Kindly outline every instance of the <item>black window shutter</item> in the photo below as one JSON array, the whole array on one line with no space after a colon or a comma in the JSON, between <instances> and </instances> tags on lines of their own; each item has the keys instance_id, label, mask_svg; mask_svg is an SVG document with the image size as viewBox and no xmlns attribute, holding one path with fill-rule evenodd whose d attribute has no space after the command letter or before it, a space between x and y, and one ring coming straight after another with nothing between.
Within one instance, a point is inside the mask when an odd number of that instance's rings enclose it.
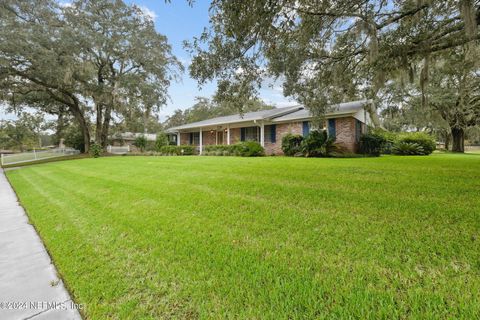
<instances>
[{"instance_id":1,"label":"black window shutter","mask_svg":"<svg viewBox=\"0 0 480 320\"><path fill-rule=\"evenodd\" d=\"M275 125L271 125L270 128L271 131L270 132L271 137L270 138L272 139L270 139L272 143L276 143L276 125L274 124Z\"/></svg>"},{"instance_id":2,"label":"black window shutter","mask_svg":"<svg viewBox=\"0 0 480 320\"><path fill-rule=\"evenodd\" d=\"M336 138L336 132L335 119L329 119L328 122L328 133L329 137L334 138Z\"/></svg>"},{"instance_id":3,"label":"black window shutter","mask_svg":"<svg viewBox=\"0 0 480 320\"><path fill-rule=\"evenodd\" d=\"M245 128L241 128L241 141L245 141Z\"/></svg>"},{"instance_id":4,"label":"black window shutter","mask_svg":"<svg viewBox=\"0 0 480 320\"><path fill-rule=\"evenodd\" d=\"M303 136L305 137L309 134L310 130L309 122L307 121L303 121Z\"/></svg>"}]
</instances>

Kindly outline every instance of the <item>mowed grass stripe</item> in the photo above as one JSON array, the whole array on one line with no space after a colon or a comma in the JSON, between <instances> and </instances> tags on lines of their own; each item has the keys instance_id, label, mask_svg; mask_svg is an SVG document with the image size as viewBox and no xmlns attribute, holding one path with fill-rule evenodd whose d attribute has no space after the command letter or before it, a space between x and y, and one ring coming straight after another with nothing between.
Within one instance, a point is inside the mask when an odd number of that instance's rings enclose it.
<instances>
[{"instance_id":1,"label":"mowed grass stripe","mask_svg":"<svg viewBox=\"0 0 480 320\"><path fill-rule=\"evenodd\" d=\"M375 159L299 159L277 158L251 159L203 157L180 158L126 157L95 159L58 163L12 171L9 175L26 206L33 221L51 243L46 246L59 246L53 258L66 269L62 274L76 293L76 300L87 305L86 315L91 318L288 318L359 317L364 318L420 316L424 317L473 316L478 315L479 245L474 239L478 232L478 182L479 156L448 156L410 158L390 157ZM60 260L54 258L69 250L62 240L80 236L77 256L69 255ZM40 199L54 196L62 203L55 212L49 211ZM104 271L82 273L91 263ZM79 222L80 232L68 224ZM37 185L37 191L23 179ZM38 188L52 191L41 193ZM100 287L92 280L101 281Z\"/></svg>"}]
</instances>

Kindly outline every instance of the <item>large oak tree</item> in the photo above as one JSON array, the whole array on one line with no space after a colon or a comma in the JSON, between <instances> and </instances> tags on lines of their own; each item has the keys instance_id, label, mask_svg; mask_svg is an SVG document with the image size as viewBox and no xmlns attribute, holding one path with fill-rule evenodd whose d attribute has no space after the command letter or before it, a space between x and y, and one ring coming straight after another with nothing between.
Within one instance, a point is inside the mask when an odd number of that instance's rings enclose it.
<instances>
[{"instance_id":1,"label":"large oak tree","mask_svg":"<svg viewBox=\"0 0 480 320\"><path fill-rule=\"evenodd\" d=\"M480 20L480 0L407 0L403 1L383 0L213 0L210 9L210 24L200 36L187 44L195 57L189 71L201 84L214 79L218 80L217 99L237 101L239 108L246 99L256 94L263 78L274 77L283 81L284 94L295 98L318 115L324 114L327 104L349 99L366 98L378 101L378 93L388 80L401 76L411 78L418 76L422 85L428 82L428 68L432 54L469 43L478 43L480 33L477 26ZM370 109L374 121L378 124L374 104ZM418 61L422 61L422 68L416 68Z\"/></svg>"},{"instance_id":2,"label":"large oak tree","mask_svg":"<svg viewBox=\"0 0 480 320\"><path fill-rule=\"evenodd\" d=\"M100 0L96 1L76 0L64 6L49 0L29 0L22 2L7 0L0 5L0 21L2 25L0 32L0 78L3 101L11 104L16 96L27 95L29 100L48 98L64 105L75 117L83 133L86 149L88 151L91 136L95 137L95 142L106 147L110 124L113 117L121 117L135 109L147 113L159 108L164 104L167 98L167 88L181 66L171 53L166 37L156 32L152 21L136 6L126 5L122 0ZM92 135L89 123L93 119L95 131Z\"/></svg>"}]
</instances>

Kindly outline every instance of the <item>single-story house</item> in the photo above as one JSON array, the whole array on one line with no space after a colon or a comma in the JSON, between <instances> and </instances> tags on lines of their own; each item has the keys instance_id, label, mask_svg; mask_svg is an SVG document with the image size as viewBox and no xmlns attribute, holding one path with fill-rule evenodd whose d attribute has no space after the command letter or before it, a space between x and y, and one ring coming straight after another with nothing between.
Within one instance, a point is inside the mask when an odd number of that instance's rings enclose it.
<instances>
[{"instance_id":1,"label":"single-story house","mask_svg":"<svg viewBox=\"0 0 480 320\"><path fill-rule=\"evenodd\" d=\"M282 155L281 145L282 137L288 133L299 134L305 136L313 129L312 122L314 116L303 106L293 106L274 109L220 117L173 127L167 130L177 145L193 145L197 146L201 155L204 145L227 145L250 140L259 142L265 149L267 155ZM371 102L367 100L362 100L333 105L325 116L325 123L322 129L327 129L328 135L335 138L337 143L350 152L357 152L358 142L361 134L366 131L367 127L370 123L370 117L365 108Z\"/></svg>"}]
</instances>

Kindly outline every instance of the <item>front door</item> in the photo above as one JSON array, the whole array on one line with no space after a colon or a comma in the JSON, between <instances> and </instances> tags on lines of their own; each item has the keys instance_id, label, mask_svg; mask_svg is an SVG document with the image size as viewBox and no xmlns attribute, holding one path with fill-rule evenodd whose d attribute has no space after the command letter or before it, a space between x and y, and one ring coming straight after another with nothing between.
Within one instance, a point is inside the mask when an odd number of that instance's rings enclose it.
<instances>
[{"instance_id":1,"label":"front door","mask_svg":"<svg viewBox=\"0 0 480 320\"><path fill-rule=\"evenodd\" d=\"M224 138L223 140L223 136L224 134L222 129L221 131L217 131L217 145L221 145L225 144L223 142Z\"/></svg>"}]
</instances>

